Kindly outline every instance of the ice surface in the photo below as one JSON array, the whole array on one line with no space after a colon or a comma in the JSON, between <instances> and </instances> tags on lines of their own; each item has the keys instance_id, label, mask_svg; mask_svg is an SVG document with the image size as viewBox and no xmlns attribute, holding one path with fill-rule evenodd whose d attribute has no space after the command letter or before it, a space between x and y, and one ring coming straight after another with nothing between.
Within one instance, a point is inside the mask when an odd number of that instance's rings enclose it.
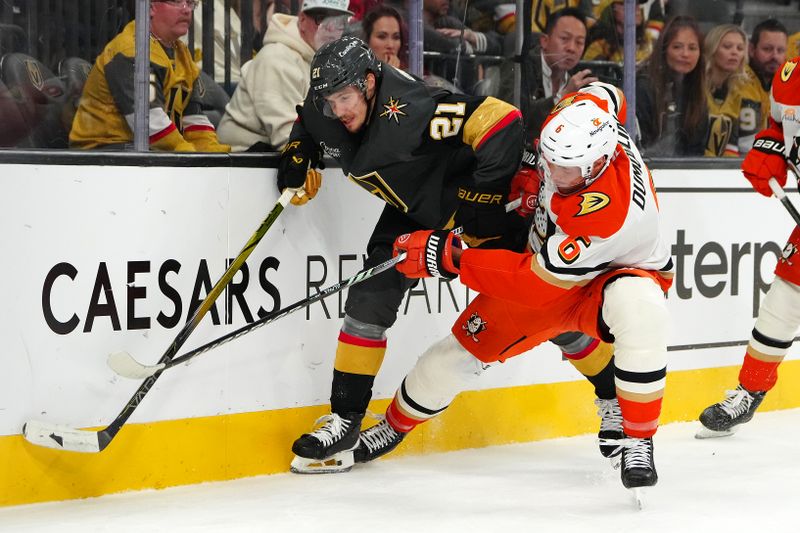
<instances>
[{"instance_id":1,"label":"ice surface","mask_svg":"<svg viewBox=\"0 0 800 533\"><path fill-rule=\"evenodd\" d=\"M734 436L720 439L696 440L693 436L700 423L673 424L662 427L655 438L655 458L660 478L658 485L647 492L645 510L637 511L631 493L622 487L619 476L600 455L592 435L442 454L381 460L369 465L358 465L348 474L305 476L283 474L155 491L134 492L84 500L0 508L0 532L52 531L62 533L93 531L316 532L458 532L536 531L541 532L696 532L739 531L800 532L800 409L758 414Z\"/></svg>"}]
</instances>

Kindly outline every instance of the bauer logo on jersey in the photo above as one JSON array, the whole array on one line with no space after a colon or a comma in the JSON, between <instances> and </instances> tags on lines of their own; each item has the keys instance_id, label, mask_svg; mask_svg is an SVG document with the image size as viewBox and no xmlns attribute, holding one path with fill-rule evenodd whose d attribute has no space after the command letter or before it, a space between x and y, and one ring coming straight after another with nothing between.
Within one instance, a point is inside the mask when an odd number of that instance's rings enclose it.
<instances>
[{"instance_id":1,"label":"bauer logo on jersey","mask_svg":"<svg viewBox=\"0 0 800 533\"><path fill-rule=\"evenodd\" d=\"M781 73L781 80L784 82L788 81L794 70L797 65L797 63L793 61L789 61L784 64Z\"/></svg>"},{"instance_id":2,"label":"bauer logo on jersey","mask_svg":"<svg viewBox=\"0 0 800 533\"><path fill-rule=\"evenodd\" d=\"M409 105L406 103L400 103L400 99L394 99L390 96L387 104L383 104L384 110L380 115L380 117L388 117L390 123L392 119L399 124L399 116L407 116L407 114L401 110Z\"/></svg>"},{"instance_id":3,"label":"bauer logo on jersey","mask_svg":"<svg viewBox=\"0 0 800 533\"><path fill-rule=\"evenodd\" d=\"M580 208L579 212L574 216L581 216L596 212L604 208L610 204L610 198L606 194L597 192L588 192L578 195L581 197Z\"/></svg>"},{"instance_id":4,"label":"bauer logo on jersey","mask_svg":"<svg viewBox=\"0 0 800 533\"><path fill-rule=\"evenodd\" d=\"M466 335L472 339L476 343L480 342L476 336L486 329L487 323L476 312L471 315L465 324L462 325L462 330L464 330Z\"/></svg>"}]
</instances>

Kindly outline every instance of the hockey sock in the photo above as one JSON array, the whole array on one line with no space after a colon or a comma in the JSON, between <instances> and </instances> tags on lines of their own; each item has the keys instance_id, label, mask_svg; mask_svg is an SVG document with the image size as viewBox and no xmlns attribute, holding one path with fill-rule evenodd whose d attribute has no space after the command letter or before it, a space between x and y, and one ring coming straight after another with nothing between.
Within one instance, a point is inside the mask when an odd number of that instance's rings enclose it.
<instances>
[{"instance_id":1,"label":"hockey sock","mask_svg":"<svg viewBox=\"0 0 800 533\"><path fill-rule=\"evenodd\" d=\"M569 353L570 346L562 346L562 354L594 386L596 396L601 399L612 399L616 397L616 393L614 380L613 349L612 345L592 338L590 344L574 353Z\"/></svg>"},{"instance_id":2,"label":"hockey sock","mask_svg":"<svg viewBox=\"0 0 800 533\"><path fill-rule=\"evenodd\" d=\"M447 406L437 410L433 410L427 409L417 404L409 398L405 390L405 379L386 412L386 419L390 426L398 432L407 433L414 429L416 426L437 415L443 411Z\"/></svg>"},{"instance_id":3,"label":"hockey sock","mask_svg":"<svg viewBox=\"0 0 800 533\"><path fill-rule=\"evenodd\" d=\"M645 438L651 437L656 433L661 410L662 397L649 401L644 401L641 399L627 399L625 393L619 391L618 399L622 413L623 421L623 431L628 437Z\"/></svg>"},{"instance_id":4,"label":"hockey sock","mask_svg":"<svg viewBox=\"0 0 800 533\"><path fill-rule=\"evenodd\" d=\"M332 411L337 413L354 412L365 413L370 400L375 376L379 370L386 351L387 339L370 339L349 334L341 330L334 365L334 372L331 393L331 405Z\"/></svg>"},{"instance_id":5,"label":"hockey sock","mask_svg":"<svg viewBox=\"0 0 800 533\"><path fill-rule=\"evenodd\" d=\"M739 381L744 388L752 392L762 391L766 392L772 389L777 381L778 375L778 368L793 341L781 341L767 337L754 329L744 359L739 375Z\"/></svg>"}]
</instances>

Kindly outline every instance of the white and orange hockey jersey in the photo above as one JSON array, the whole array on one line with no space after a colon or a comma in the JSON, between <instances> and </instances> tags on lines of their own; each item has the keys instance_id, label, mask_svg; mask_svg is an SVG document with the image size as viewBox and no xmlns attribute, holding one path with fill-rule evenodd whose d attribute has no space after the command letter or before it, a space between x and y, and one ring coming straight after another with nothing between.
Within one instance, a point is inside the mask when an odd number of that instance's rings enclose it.
<instances>
[{"instance_id":1,"label":"white and orange hockey jersey","mask_svg":"<svg viewBox=\"0 0 800 533\"><path fill-rule=\"evenodd\" d=\"M573 288L585 286L595 278L614 269L636 269L651 272L665 291L671 285L673 266L669 245L662 232L657 198L651 175L627 132L620 125L617 148L613 160L600 177L587 187L569 196L559 195L552 184L545 180L540 184L539 204L528 236L533 254L521 261L501 253L490 260L485 253L480 256L480 263L471 259L472 252L466 249L461 256L461 279L468 286L483 293L518 302L524 298L521 293L527 293L536 306L544 305ZM555 108L551 117L567 106L584 98L596 99L597 95L576 93L565 97ZM607 102L603 108L615 115L624 109L624 103L613 108Z\"/></svg>"}]
</instances>

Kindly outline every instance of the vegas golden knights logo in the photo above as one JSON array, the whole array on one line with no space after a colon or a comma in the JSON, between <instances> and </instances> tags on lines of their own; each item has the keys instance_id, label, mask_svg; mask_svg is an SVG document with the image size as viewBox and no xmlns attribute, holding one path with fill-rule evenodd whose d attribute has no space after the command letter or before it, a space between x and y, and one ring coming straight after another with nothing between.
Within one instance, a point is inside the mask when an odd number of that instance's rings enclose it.
<instances>
[{"instance_id":1,"label":"vegas golden knights logo","mask_svg":"<svg viewBox=\"0 0 800 533\"><path fill-rule=\"evenodd\" d=\"M37 91L41 91L44 86L44 82L43 75L41 71L37 62L28 60L25 64L29 79L31 83Z\"/></svg>"},{"instance_id":2,"label":"vegas golden knights logo","mask_svg":"<svg viewBox=\"0 0 800 533\"><path fill-rule=\"evenodd\" d=\"M380 198L385 202L390 205L405 213L408 212L408 207L382 178L378 173L374 171L364 176L355 176L349 173L347 177L372 194Z\"/></svg>"},{"instance_id":3,"label":"vegas golden knights logo","mask_svg":"<svg viewBox=\"0 0 800 533\"><path fill-rule=\"evenodd\" d=\"M710 116L710 124L708 144L706 150L706 156L720 156L724 155L725 149L729 142L733 129L733 123L731 117L723 115Z\"/></svg>"},{"instance_id":4,"label":"vegas golden knights logo","mask_svg":"<svg viewBox=\"0 0 800 533\"><path fill-rule=\"evenodd\" d=\"M580 210L575 216L583 216L600 210L606 207L610 202L610 198L605 194L597 192L588 192L578 195L581 197Z\"/></svg>"}]
</instances>

